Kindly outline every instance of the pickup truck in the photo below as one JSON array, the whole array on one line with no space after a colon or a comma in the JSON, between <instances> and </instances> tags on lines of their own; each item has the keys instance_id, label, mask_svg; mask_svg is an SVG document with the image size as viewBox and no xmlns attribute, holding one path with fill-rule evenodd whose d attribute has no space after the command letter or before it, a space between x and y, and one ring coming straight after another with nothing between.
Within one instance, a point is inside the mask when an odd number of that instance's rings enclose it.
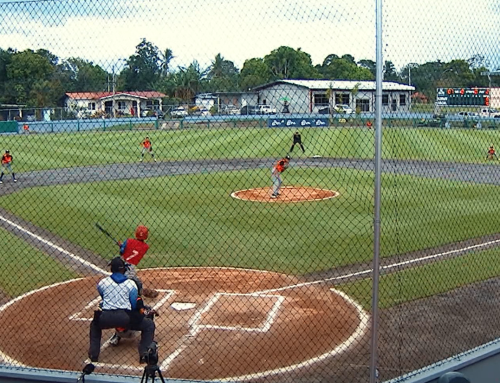
<instances>
[{"instance_id":1,"label":"pickup truck","mask_svg":"<svg viewBox=\"0 0 500 383\"><path fill-rule=\"evenodd\" d=\"M500 111L497 110L493 108L481 108L479 114L480 117L499 118L500 118Z\"/></svg>"}]
</instances>

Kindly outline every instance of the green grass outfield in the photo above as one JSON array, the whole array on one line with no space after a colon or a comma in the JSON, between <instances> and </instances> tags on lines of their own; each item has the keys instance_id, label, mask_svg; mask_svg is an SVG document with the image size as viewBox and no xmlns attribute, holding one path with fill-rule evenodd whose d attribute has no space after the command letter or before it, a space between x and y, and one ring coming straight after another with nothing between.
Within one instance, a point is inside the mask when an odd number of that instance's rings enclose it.
<instances>
[{"instance_id":1,"label":"green grass outfield","mask_svg":"<svg viewBox=\"0 0 500 383\"><path fill-rule=\"evenodd\" d=\"M303 274L370 260L373 254L373 173L352 169L291 168L284 176L286 184L312 186L340 191L340 197L325 201L290 204L271 204L240 201L230 197L230 192L248 188L269 186L269 169L262 169L35 188L0 197L0 205L13 213L108 259L117 254L116 246L94 228L94 222L101 222L119 239L129 237L138 221L147 224L151 230L149 241L151 249L140 267L171 266L230 266L262 269L294 274ZM15 156L18 171L118 162L135 162L139 156L139 142L147 134L152 138L155 151L161 160L220 158L274 157L284 154L291 143L291 130L264 129L89 133L18 136L1 137ZM499 232L500 218L496 212L500 202L500 187L399 175L383 174L382 179L382 226L381 253L383 257ZM384 131L384 157L391 158L473 162L484 161L485 149L494 142L495 132L481 131L422 129L393 129ZM307 153L349 158L371 158L373 154L373 130L343 129L301 129ZM68 278L59 273L57 263L45 262L42 284ZM25 245L20 251L24 259L34 261L44 258L40 252ZM491 275L489 264L480 264L472 280L481 280ZM18 249L17 241L7 236L5 247ZM15 294L33 289L31 284L19 287L11 291ZM383 281L389 290L398 293L392 283ZM455 288L457 284L444 281L444 288ZM412 299L426 293L419 292L402 299ZM443 261L426 267L438 267L451 261ZM422 278L405 271L405 278ZM366 288L357 286L358 290L365 294Z\"/></svg>"},{"instance_id":2,"label":"green grass outfield","mask_svg":"<svg viewBox=\"0 0 500 383\"><path fill-rule=\"evenodd\" d=\"M235 158L265 158L282 156L286 154L291 144L293 129L247 128L243 129L211 129L93 132L54 134L9 135L0 137L1 148L9 149L14 156L16 172L21 172L66 167L86 166L100 164L136 162L140 157L140 143L147 134L152 139L154 151L159 160L168 161L211 158L212 159ZM500 147L500 138L497 131L491 130L440 129L432 128L385 128L383 135L383 157L387 158L476 163L484 161L488 147L492 144ZM308 128L300 129L308 156L313 155L342 158L374 158L374 131L366 128L346 128ZM301 156L299 148L295 148L294 155Z\"/></svg>"}]
</instances>

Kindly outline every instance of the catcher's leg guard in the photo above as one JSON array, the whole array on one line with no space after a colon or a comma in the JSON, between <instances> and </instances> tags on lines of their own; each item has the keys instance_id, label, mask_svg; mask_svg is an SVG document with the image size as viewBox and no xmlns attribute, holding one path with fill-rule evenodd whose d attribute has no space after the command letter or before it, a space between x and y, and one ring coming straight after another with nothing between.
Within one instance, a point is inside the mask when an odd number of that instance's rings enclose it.
<instances>
[{"instance_id":1,"label":"catcher's leg guard","mask_svg":"<svg viewBox=\"0 0 500 383\"><path fill-rule=\"evenodd\" d=\"M153 289L143 288L142 291L142 295L147 298L155 298L159 295L158 291L157 291Z\"/></svg>"}]
</instances>

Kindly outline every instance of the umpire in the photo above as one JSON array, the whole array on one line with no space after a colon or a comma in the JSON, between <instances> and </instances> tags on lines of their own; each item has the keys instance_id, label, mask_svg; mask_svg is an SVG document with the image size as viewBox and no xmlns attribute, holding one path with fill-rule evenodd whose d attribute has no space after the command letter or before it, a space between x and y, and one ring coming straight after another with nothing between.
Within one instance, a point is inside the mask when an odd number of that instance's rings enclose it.
<instances>
[{"instance_id":1,"label":"umpire","mask_svg":"<svg viewBox=\"0 0 500 383\"><path fill-rule=\"evenodd\" d=\"M298 144L300 147L303 153L305 153L305 151L302 141L300 133L297 131L296 131L293 136L293 142L290 149L290 154L293 150L295 145Z\"/></svg>"},{"instance_id":2,"label":"umpire","mask_svg":"<svg viewBox=\"0 0 500 383\"><path fill-rule=\"evenodd\" d=\"M90 326L90 344L88 356L92 362L98 362L100 350L102 333L102 329L107 329L119 327L127 328L132 330L141 331L141 339L139 345L139 359L140 363L146 363L146 357L148 348L154 340L155 326L153 320L144 316L141 309L143 308L142 300L138 295L137 286L134 281L127 278L124 274L126 271L126 267L125 263L121 257L115 257L110 263L112 275L103 279L97 284L97 289L102 299L101 310L94 311L94 317Z\"/></svg>"}]
</instances>

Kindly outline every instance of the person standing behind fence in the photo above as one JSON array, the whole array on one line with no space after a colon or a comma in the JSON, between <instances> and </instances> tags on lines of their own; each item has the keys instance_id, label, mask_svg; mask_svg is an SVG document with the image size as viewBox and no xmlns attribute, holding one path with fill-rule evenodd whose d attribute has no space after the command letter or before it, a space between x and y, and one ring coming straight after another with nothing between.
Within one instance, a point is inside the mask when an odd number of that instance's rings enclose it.
<instances>
[{"instance_id":1,"label":"person standing behind fence","mask_svg":"<svg viewBox=\"0 0 500 383\"><path fill-rule=\"evenodd\" d=\"M290 149L290 154L293 150L295 145L298 144L304 153L306 152L302 143L301 134L297 131L296 131L293 136L293 142Z\"/></svg>"},{"instance_id":2,"label":"person standing behind fence","mask_svg":"<svg viewBox=\"0 0 500 383\"><path fill-rule=\"evenodd\" d=\"M0 175L0 184L4 183L3 182L3 177L6 172L7 172L11 173L13 181L13 182L17 182L17 180L13 171L12 166L13 160L13 156L11 155L9 150L6 150L2 157L1 161L2 171Z\"/></svg>"},{"instance_id":3,"label":"person standing behind fence","mask_svg":"<svg viewBox=\"0 0 500 383\"><path fill-rule=\"evenodd\" d=\"M141 143L142 149L140 162L142 162L144 158L144 154L147 152L149 153L155 162L157 162L157 161L154 156L153 152L152 143L149 137L145 137L145 138Z\"/></svg>"}]
</instances>

